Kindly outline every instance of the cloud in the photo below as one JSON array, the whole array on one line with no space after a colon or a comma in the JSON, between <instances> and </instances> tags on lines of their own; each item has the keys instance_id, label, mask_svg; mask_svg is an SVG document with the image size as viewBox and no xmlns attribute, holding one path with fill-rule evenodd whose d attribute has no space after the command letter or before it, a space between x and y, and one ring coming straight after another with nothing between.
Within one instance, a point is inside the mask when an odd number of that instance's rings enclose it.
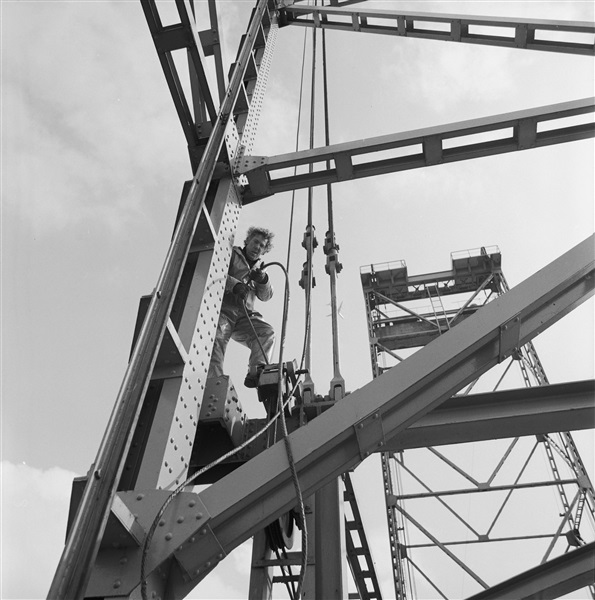
<instances>
[{"instance_id":1,"label":"cloud","mask_svg":"<svg viewBox=\"0 0 595 600\"><path fill-rule=\"evenodd\" d=\"M64 546L72 480L77 477L76 473L57 467L44 470L35 468L23 463L17 465L7 461L1 461L2 494L2 558L1 569L2 575L0 597L6 600L35 600L45 598L54 576ZM234 550L224 563L189 594L189 598L214 598L227 599L244 597L248 586L251 551L251 540ZM228 577L229 567L236 575L232 578ZM31 566L35 567L35 576L31 576Z\"/></svg>"},{"instance_id":2,"label":"cloud","mask_svg":"<svg viewBox=\"0 0 595 600\"><path fill-rule=\"evenodd\" d=\"M144 218L144 204L149 201L163 202L160 191L172 175L177 183L190 176L182 133L148 33L143 36L130 36L130 30L145 26L140 7L124 3L102 3L100 13L97 3L12 3L3 8L5 47L3 62L3 165L3 198L5 210L32 225L37 232L59 230L85 222L121 234L133 223ZM40 29L32 25L41 17L45 26ZM160 175L150 167L158 163L163 168ZM163 147L176 149L163 153ZM35 46L27 41L36 38ZM29 11L36 11L34 20Z\"/></svg>"},{"instance_id":3,"label":"cloud","mask_svg":"<svg viewBox=\"0 0 595 600\"><path fill-rule=\"evenodd\" d=\"M64 545L72 480L77 474L58 467L42 470L23 464L16 465L2 460L2 568L1 597L6 600L45 598L49 588Z\"/></svg>"}]
</instances>

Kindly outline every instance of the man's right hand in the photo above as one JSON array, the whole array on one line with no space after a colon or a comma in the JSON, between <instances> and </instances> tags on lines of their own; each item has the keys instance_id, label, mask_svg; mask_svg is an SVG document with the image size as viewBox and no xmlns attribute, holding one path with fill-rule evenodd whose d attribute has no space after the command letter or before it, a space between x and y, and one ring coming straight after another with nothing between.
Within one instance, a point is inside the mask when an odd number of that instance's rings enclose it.
<instances>
[{"instance_id":1,"label":"man's right hand","mask_svg":"<svg viewBox=\"0 0 595 600\"><path fill-rule=\"evenodd\" d=\"M239 282L233 287L233 291L234 295L235 295L243 300L245 300L250 290L249 286L241 282Z\"/></svg>"}]
</instances>

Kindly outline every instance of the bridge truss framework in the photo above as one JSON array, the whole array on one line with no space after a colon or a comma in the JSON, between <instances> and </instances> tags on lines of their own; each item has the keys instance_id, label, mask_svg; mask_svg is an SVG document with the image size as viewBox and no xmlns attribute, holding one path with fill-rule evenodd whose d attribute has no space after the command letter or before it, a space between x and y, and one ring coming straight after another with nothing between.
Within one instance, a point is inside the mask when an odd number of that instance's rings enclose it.
<instances>
[{"instance_id":1,"label":"bridge truss framework","mask_svg":"<svg viewBox=\"0 0 595 600\"><path fill-rule=\"evenodd\" d=\"M134 350L96 459L75 498L67 542L49 593L50 598L140 597L140 571L144 569L149 597L183 598L232 550L292 509L296 502L282 442L259 453L200 493L183 490L172 499L170 489L184 484L190 472L193 447L203 411L206 376L236 227L242 204L282 191L594 137L595 128L588 118L595 105L593 99L584 100L273 157L250 156L279 24L339 28L402 36L592 55L595 27L590 23L512 21L498 22L453 15L374 14L348 8L354 1L331 1L331 7L308 8L285 1L258 0L227 82L221 58L216 2L209 0L210 20L206 29L198 30L190 0L175 0L180 22L164 26L155 0L140 0L186 138L194 177L184 185L175 232L153 293L141 304ZM427 421L439 406L453 410L449 399L487 370L509 357L593 294L593 238L589 238L482 310L480 319L474 314L407 359L290 433L296 469L305 497L327 494L321 510L338 503L341 477L349 500L348 472L371 455L428 427L438 436L449 436L448 428ZM595 547L592 542L565 555L565 561L550 561L510 582L505 592L485 590L489 597L502 597L532 580L533 590L570 589L593 584L592 563ZM535 419L557 414L565 430L587 427L589 389L568 386L532 395ZM321 547L321 524L312 528L316 544L304 597L345 597L341 559L326 556ZM182 50L188 54L193 97L187 101L171 53ZM271 592L270 563L262 563L249 597L267 597ZM504 424L518 435L533 434L532 419L519 422L513 398ZM590 43L545 41L537 34L543 30L591 35ZM296 177L274 179L274 170L306 164L327 166ZM375 582L368 572L354 573L360 597L374 597ZM218 83L216 91L209 88L205 64L213 57ZM484 24L513 34L484 37L474 29ZM169 501L149 547L143 544L163 505ZM359 529L357 509L346 521L346 528ZM455 436L472 430L463 419L455 427ZM485 435L490 436L490 411L482 412ZM475 134L499 132L489 142L476 141ZM373 152L395 151L392 157L374 160ZM442 23L435 29L417 27L418 21ZM364 540L349 550L366 553ZM585 120L567 125L568 116ZM235 415L248 428L246 415Z\"/></svg>"}]
</instances>

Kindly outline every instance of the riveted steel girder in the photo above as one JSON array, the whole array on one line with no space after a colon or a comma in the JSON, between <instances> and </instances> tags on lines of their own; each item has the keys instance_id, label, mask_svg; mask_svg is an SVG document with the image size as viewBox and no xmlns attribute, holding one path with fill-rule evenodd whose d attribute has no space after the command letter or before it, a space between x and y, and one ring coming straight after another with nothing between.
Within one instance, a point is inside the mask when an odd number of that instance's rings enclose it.
<instances>
[{"instance_id":1,"label":"riveted steel girder","mask_svg":"<svg viewBox=\"0 0 595 600\"><path fill-rule=\"evenodd\" d=\"M537 600L545 598L557 598L574 591L595 583L595 541L556 558L469 598L466 600L507 600L511 598L517 598L521 600Z\"/></svg>"},{"instance_id":2,"label":"riveted steel girder","mask_svg":"<svg viewBox=\"0 0 595 600\"><path fill-rule=\"evenodd\" d=\"M452 397L398 434L380 450L390 452L396 452L410 449L490 440L558 432L575 431L595 428L595 380L578 381L466 395ZM253 458L264 450L264 445L260 448L254 446L239 457L231 457L225 462L233 468ZM265 425L265 419L251 421L252 432Z\"/></svg>"},{"instance_id":3,"label":"riveted steel girder","mask_svg":"<svg viewBox=\"0 0 595 600\"><path fill-rule=\"evenodd\" d=\"M579 100L421 129L393 134L268 157L246 155L238 164L238 173L247 176L248 184L243 197L245 203L280 192L447 163L590 138L595 137L595 125L587 115L595 111L595 97ZM275 171L304 165L315 167L311 172L274 178ZM566 119L570 117L580 118L582 114L585 121L569 125ZM386 157L391 151L395 156ZM382 159L376 155L383 152Z\"/></svg>"},{"instance_id":4,"label":"riveted steel girder","mask_svg":"<svg viewBox=\"0 0 595 600\"><path fill-rule=\"evenodd\" d=\"M292 4L280 12L281 24L370 33L505 47L588 55L595 55L595 24L591 22L577 22L554 20L534 20L464 15L390 11L367 9L359 7L355 10L347 10L339 6L307 6ZM556 32L557 36L548 38L549 32Z\"/></svg>"},{"instance_id":5,"label":"riveted steel girder","mask_svg":"<svg viewBox=\"0 0 595 600\"><path fill-rule=\"evenodd\" d=\"M571 431L595 428L595 380L581 381L477 394L451 398L397 435L383 449L392 452L408 449L548 433L562 431Z\"/></svg>"}]
</instances>

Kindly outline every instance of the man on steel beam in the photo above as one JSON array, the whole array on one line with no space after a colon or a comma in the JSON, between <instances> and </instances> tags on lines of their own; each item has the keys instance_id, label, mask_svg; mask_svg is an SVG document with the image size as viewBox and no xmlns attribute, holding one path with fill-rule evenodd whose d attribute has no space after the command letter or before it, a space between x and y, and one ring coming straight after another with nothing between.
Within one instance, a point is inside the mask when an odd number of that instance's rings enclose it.
<instances>
[{"instance_id":1,"label":"man on steel beam","mask_svg":"<svg viewBox=\"0 0 595 600\"><path fill-rule=\"evenodd\" d=\"M209 378L223 376L223 365L226 348L230 338L240 343L250 349L248 373L243 384L249 388L257 388L260 375L265 365L269 363L274 343L274 329L262 319L262 315L254 310L254 303L256 298L262 301L267 301L273 296L273 289L268 275L262 267L262 263L256 266L261 257L272 249L272 240L275 234L265 228L251 227L247 231L243 249L237 245L233 247L229 270L208 374Z\"/></svg>"}]
</instances>

